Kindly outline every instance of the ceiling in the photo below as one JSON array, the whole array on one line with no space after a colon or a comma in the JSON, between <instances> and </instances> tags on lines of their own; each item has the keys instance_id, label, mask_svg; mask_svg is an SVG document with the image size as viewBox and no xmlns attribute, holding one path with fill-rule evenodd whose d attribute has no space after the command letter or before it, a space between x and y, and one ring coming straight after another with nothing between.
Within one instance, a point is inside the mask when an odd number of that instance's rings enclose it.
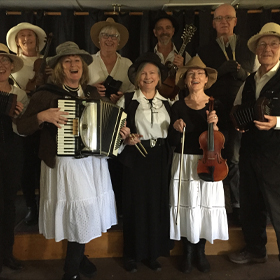
<instances>
[{"instance_id":1,"label":"ceiling","mask_svg":"<svg viewBox=\"0 0 280 280\"><path fill-rule=\"evenodd\" d=\"M280 8L280 0L0 0L0 8L4 8L8 10L19 11L23 9L30 9L34 10L39 9L46 9L50 11L57 11L60 9L72 9L76 11L85 11L90 8L95 8L110 11L116 10L117 11L135 11L161 9L167 10L190 9L198 9L204 6L210 7L214 10L219 4L227 3L234 6L237 5L241 8L249 9L274 8Z\"/></svg>"}]
</instances>

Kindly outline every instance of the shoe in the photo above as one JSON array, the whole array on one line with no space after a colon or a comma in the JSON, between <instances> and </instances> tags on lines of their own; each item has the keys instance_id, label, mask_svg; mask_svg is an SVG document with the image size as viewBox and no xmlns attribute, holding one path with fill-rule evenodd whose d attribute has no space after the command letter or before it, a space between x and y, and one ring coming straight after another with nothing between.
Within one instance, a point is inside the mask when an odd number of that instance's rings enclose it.
<instances>
[{"instance_id":1,"label":"shoe","mask_svg":"<svg viewBox=\"0 0 280 280\"><path fill-rule=\"evenodd\" d=\"M161 264L156 260L149 260L148 265L150 268L151 269L154 271L161 271Z\"/></svg>"},{"instance_id":2,"label":"shoe","mask_svg":"<svg viewBox=\"0 0 280 280\"><path fill-rule=\"evenodd\" d=\"M205 246L206 240L204 239L200 239L200 240L196 245L195 243L196 257L196 261L197 269L200 271L205 273L210 271L210 264L207 259L205 253Z\"/></svg>"},{"instance_id":3,"label":"shoe","mask_svg":"<svg viewBox=\"0 0 280 280\"><path fill-rule=\"evenodd\" d=\"M124 266L125 270L131 273L137 272L137 265L135 260L131 259L125 259L124 262Z\"/></svg>"},{"instance_id":4,"label":"shoe","mask_svg":"<svg viewBox=\"0 0 280 280\"><path fill-rule=\"evenodd\" d=\"M242 250L242 251L229 254L228 256L230 260L231 261L238 264L243 264L252 262L259 263L264 263L266 262L268 258L266 254L264 257L261 257L255 254L253 254L245 250Z\"/></svg>"},{"instance_id":5,"label":"shoe","mask_svg":"<svg viewBox=\"0 0 280 280\"><path fill-rule=\"evenodd\" d=\"M3 265L4 265L9 268L13 270L21 270L23 267L22 263L16 259L12 256L6 258L4 257L3 261Z\"/></svg>"},{"instance_id":6,"label":"shoe","mask_svg":"<svg viewBox=\"0 0 280 280\"><path fill-rule=\"evenodd\" d=\"M95 265L85 256L84 256L79 268L80 273L84 275L86 277L90 278L94 276L97 272L97 269Z\"/></svg>"},{"instance_id":7,"label":"shoe","mask_svg":"<svg viewBox=\"0 0 280 280\"><path fill-rule=\"evenodd\" d=\"M37 206L35 207L27 207L28 211L27 214L24 219L26 225L36 225L38 222L38 215Z\"/></svg>"},{"instance_id":8,"label":"shoe","mask_svg":"<svg viewBox=\"0 0 280 280\"><path fill-rule=\"evenodd\" d=\"M180 268L183 273L190 273L192 269L192 264L194 256L194 252L195 244L193 244L187 240L188 239L183 237L182 239L184 251L184 255L183 260L181 264Z\"/></svg>"},{"instance_id":9,"label":"shoe","mask_svg":"<svg viewBox=\"0 0 280 280\"><path fill-rule=\"evenodd\" d=\"M80 280L80 276L79 275L75 275L70 277L65 274L64 275L62 279L63 280Z\"/></svg>"}]
</instances>

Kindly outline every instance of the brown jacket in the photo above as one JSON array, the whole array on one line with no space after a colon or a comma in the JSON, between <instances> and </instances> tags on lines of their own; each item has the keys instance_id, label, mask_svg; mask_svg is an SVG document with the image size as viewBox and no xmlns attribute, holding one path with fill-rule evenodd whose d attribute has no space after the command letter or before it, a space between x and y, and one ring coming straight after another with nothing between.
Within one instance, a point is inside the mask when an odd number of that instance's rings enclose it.
<instances>
[{"instance_id":1,"label":"brown jacket","mask_svg":"<svg viewBox=\"0 0 280 280\"><path fill-rule=\"evenodd\" d=\"M22 117L18 120L17 127L20 134L26 135L30 135L40 129L40 133L39 158L45 162L45 164L51 168L55 168L56 160L57 145L56 140L57 128L54 124L45 122L43 124L39 125L37 117L37 114L42 111L46 110L50 108L58 108L58 99L67 96L69 96L69 92L65 91L60 87L48 84L40 88L35 94L33 94L29 104L25 112ZM84 92L86 97L89 98L99 99L100 98L91 86L87 86Z\"/></svg>"}]
</instances>

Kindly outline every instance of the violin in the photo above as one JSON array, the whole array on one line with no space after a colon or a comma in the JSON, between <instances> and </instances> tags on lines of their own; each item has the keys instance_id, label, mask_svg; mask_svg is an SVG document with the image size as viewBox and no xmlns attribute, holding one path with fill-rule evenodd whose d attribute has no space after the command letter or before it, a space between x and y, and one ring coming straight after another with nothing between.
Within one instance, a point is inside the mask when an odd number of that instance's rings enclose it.
<instances>
[{"instance_id":1,"label":"violin","mask_svg":"<svg viewBox=\"0 0 280 280\"><path fill-rule=\"evenodd\" d=\"M179 93L180 89L176 84L175 81L176 77L176 73L178 69L178 67L169 61L165 65L169 68L168 77L164 80L159 88L159 92L163 97L168 98L173 101L178 93ZM181 37L183 41L182 45L178 53L178 55L182 56L187 44L190 42L193 35L197 28L193 25L192 24L190 25L186 24L183 33Z\"/></svg>"},{"instance_id":2,"label":"violin","mask_svg":"<svg viewBox=\"0 0 280 280\"><path fill-rule=\"evenodd\" d=\"M43 58L39 58L35 61L33 66L33 70L35 73L34 77L28 81L26 87L26 91L29 96L31 96L34 91L40 86L46 83L49 76L45 74L46 63L46 59L48 55L53 35L51 32L47 37L46 40L46 46Z\"/></svg>"},{"instance_id":3,"label":"violin","mask_svg":"<svg viewBox=\"0 0 280 280\"><path fill-rule=\"evenodd\" d=\"M224 135L219 131L214 131L213 127L213 123L208 123L208 131L204 131L199 138L200 147L203 151L203 158L198 161L197 171L198 175L202 180L207 181L211 181L211 182L224 180L227 176L228 172L228 167L225 159L223 159L221 155L221 151L224 147L225 139ZM214 108L214 98L210 96L209 103L209 114Z\"/></svg>"}]
</instances>

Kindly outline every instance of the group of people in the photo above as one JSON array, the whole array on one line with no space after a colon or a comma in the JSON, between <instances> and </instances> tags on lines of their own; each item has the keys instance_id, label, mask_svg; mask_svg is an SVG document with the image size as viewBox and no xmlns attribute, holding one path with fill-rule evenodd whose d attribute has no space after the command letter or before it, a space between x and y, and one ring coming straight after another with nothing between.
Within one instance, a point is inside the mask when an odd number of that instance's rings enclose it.
<instances>
[{"instance_id":1,"label":"group of people","mask_svg":"<svg viewBox=\"0 0 280 280\"><path fill-rule=\"evenodd\" d=\"M229 239L223 180L209 180L198 175L197 167L204 154L199 142L200 135L210 127L214 131L222 131L226 138L224 155L228 162L229 174L224 183L230 185L232 206L241 224L246 244L244 250L229 255L230 260L236 263L263 262L267 260L266 248L266 220L268 214L277 236L279 249L280 232L279 185L277 168L280 163L279 139L280 115L278 98L279 90L280 26L275 23L266 23L258 34L251 37L248 43L233 32L237 22L236 13L232 6L225 4L218 7L214 12L213 25L217 32L217 39L198 49L198 55L191 58L187 51L184 57L178 54L172 39L177 26L174 17L162 13L156 18L153 32L158 41L153 51L143 54L133 62L117 53L129 39L128 29L111 18L96 23L92 26L90 34L92 41L101 50L91 55L69 40L57 46L55 56L47 57L46 81L27 97L26 84L34 75L32 67L44 46L45 32L40 28L28 23L22 23L12 28L7 35L7 46L16 54L10 54L6 45L0 43L0 91L17 94L17 103L13 118L1 112L0 119L1 162L0 187L0 272L3 264L13 269L21 269L22 265L13 255L15 209L14 200L19 185L25 186L26 201L29 212L25 220L27 224L33 224L39 216L39 230L47 239L68 240L63 280L80 279L80 273L90 278L97 272L96 266L84 255L85 244L101 235L118 222L117 213L123 217L123 246L124 268L131 273L137 271L137 262L144 261L154 272L162 269L157 257L168 256L174 244L171 240L182 240L184 252L180 268L183 273L190 273L194 264L201 272L209 272L210 265L205 255L205 241L212 243L217 239L224 240ZM127 113L126 124L120 130L121 144L118 157L111 159L104 157L89 156L78 158L71 156L57 156L56 132L68 123L68 113L57 107L60 98L77 100L98 99L116 104ZM230 121L229 115L233 105L245 104L255 102L261 96L270 100L271 114L265 116L266 122L256 120L251 123L248 131L236 130ZM170 73L165 61L173 63L177 67L176 84L181 89L174 101L159 94L159 89ZM109 96L104 82L110 76L121 85ZM40 201L38 210L34 193L38 176L38 157L40 161ZM210 106L210 95L215 98L214 107Z\"/></svg>"}]
</instances>

